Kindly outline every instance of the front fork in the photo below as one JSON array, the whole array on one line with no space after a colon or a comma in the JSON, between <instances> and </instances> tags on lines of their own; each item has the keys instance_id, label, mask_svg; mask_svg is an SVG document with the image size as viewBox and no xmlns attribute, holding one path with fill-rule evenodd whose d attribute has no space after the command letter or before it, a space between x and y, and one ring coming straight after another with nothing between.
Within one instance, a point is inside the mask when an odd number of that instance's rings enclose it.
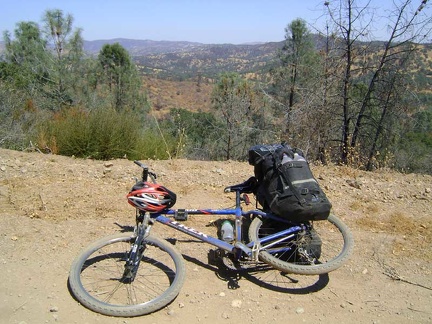
<instances>
[{"instance_id":1,"label":"front fork","mask_svg":"<svg viewBox=\"0 0 432 324\"><path fill-rule=\"evenodd\" d=\"M124 271L122 279L125 283L132 283L136 276L142 257L146 247L144 240L149 234L151 228L154 222L150 217L150 213L144 213L137 211L136 221L136 225L134 230L134 234L135 238L132 244L124 267Z\"/></svg>"}]
</instances>

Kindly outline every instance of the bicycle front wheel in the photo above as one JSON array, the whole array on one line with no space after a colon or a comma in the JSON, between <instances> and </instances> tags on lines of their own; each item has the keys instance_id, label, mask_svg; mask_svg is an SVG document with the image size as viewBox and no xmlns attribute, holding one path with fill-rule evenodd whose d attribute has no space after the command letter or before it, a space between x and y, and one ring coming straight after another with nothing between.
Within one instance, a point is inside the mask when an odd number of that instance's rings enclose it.
<instances>
[{"instance_id":1,"label":"bicycle front wheel","mask_svg":"<svg viewBox=\"0 0 432 324\"><path fill-rule=\"evenodd\" d=\"M78 256L72 265L69 276L69 286L76 299L89 309L105 315L127 317L144 315L162 308L176 298L184 282L185 276L185 264L182 255L166 240L150 235L144 239L145 250L134 280L125 280L124 276L126 260L135 239L131 234L116 234L101 239L93 243Z\"/></svg>"},{"instance_id":2,"label":"bicycle front wheel","mask_svg":"<svg viewBox=\"0 0 432 324\"><path fill-rule=\"evenodd\" d=\"M352 253L354 246L354 241L350 230L340 219L331 214L327 220L317 221L311 222L310 229L284 237L277 237L260 244L259 259L279 270L284 272L305 275L315 275L324 274L335 270L344 264L349 258ZM270 236L287 228L293 226L266 218L255 217L249 228L249 237L251 241L260 242L265 238Z\"/></svg>"}]
</instances>

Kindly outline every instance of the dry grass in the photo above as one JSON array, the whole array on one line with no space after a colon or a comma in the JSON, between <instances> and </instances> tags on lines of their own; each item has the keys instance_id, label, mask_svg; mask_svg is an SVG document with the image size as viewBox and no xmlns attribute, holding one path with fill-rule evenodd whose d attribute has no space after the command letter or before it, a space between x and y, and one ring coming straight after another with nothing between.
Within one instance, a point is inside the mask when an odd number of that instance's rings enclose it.
<instances>
[{"instance_id":1,"label":"dry grass","mask_svg":"<svg viewBox=\"0 0 432 324\"><path fill-rule=\"evenodd\" d=\"M385 219L374 217L369 214L357 220L356 223L360 228L373 232L380 232L394 235L395 238L392 242L391 250L394 255L401 256L415 256L422 259L428 260L432 260L432 251L431 247L432 241L432 220L423 218L424 219L414 219L401 212L397 211L391 213Z\"/></svg>"},{"instance_id":2,"label":"dry grass","mask_svg":"<svg viewBox=\"0 0 432 324\"><path fill-rule=\"evenodd\" d=\"M358 211L362 209L363 205L361 201L357 200L356 200L350 204L349 208L354 211Z\"/></svg>"},{"instance_id":3,"label":"dry grass","mask_svg":"<svg viewBox=\"0 0 432 324\"><path fill-rule=\"evenodd\" d=\"M381 211L379 207L376 203L372 201L368 201L368 199L363 197L360 199L356 199L352 202L350 203L349 208L353 211L362 211L369 216L372 216L377 214Z\"/></svg>"}]
</instances>

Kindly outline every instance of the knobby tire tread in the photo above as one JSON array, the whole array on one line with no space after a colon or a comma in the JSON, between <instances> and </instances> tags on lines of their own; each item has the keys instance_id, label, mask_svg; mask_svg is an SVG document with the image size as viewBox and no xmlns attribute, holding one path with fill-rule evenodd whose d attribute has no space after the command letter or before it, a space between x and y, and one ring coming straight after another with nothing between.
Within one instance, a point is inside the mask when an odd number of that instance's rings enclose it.
<instances>
[{"instance_id":1,"label":"knobby tire tread","mask_svg":"<svg viewBox=\"0 0 432 324\"><path fill-rule=\"evenodd\" d=\"M259 252L259 259L279 270L284 272L305 275L315 275L326 274L339 268L348 260L352 253L354 248L354 242L352 234L348 227L337 217L334 215L330 215L326 221L327 221L336 226L339 230L344 242L343 247L338 256L328 262L312 265L302 265L284 261L272 255L264 250ZM251 241L255 241L259 240L258 234L262 223L260 216L253 219L249 228L249 237Z\"/></svg>"},{"instance_id":2,"label":"knobby tire tread","mask_svg":"<svg viewBox=\"0 0 432 324\"><path fill-rule=\"evenodd\" d=\"M69 285L72 292L78 301L88 308L98 313L111 316L124 317L128 317L139 316L151 313L162 308L167 305L175 299L179 293L184 283L186 270L184 260L180 252L167 241L158 237L151 235L145 238L145 241L150 242L169 254L173 261L176 267L176 273L175 278L168 290L167 290L158 297L152 300L136 305L111 305L100 301L90 295L82 285L80 277L83 265L89 257L96 251L114 242L127 242L131 240L131 234L123 233L105 237L96 241L89 246L76 258L71 267L69 275Z\"/></svg>"}]
</instances>

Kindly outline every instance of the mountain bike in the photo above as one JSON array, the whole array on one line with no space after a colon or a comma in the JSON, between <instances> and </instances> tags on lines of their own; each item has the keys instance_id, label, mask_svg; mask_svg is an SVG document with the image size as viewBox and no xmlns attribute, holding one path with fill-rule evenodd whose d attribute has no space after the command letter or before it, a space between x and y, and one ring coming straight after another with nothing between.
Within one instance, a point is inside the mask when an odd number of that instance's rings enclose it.
<instances>
[{"instance_id":1,"label":"mountain bike","mask_svg":"<svg viewBox=\"0 0 432 324\"><path fill-rule=\"evenodd\" d=\"M225 193L235 193L235 208L217 209L172 209L173 202L161 194L150 195L144 204L141 198L145 195L136 195L132 197L138 197L136 208L136 222L133 232L116 234L99 239L82 251L74 261L71 267L68 281L71 292L80 303L91 310L105 315L125 317L140 316L159 310L174 300L179 293L184 282L186 269L183 257L176 247L167 241L151 233L152 227L157 223L162 224L216 247L214 257L222 259L228 268L239 270L251 263L263 263L283 272L305 275L318 275L327 273L341 267L348 259L352 253L354 244L352 235L348 227L336 216L330 215L327 220L293 223L288 220L260 209L244 210L242 204L251 204L248 195L253 192L253 177L242 183L224 188ZM184 224L190 215L218 215L223 221L216 235L201 232ZM143 187L153 190L163 190L156 186L156 174L149 170L148 166L138 161L134 161L142 170L142 175L130 192L138 192ZM159 210L150 205L161 201L168 203ZM163 193L173 194L168 190Z\"/></svg>"}]
</instances>

